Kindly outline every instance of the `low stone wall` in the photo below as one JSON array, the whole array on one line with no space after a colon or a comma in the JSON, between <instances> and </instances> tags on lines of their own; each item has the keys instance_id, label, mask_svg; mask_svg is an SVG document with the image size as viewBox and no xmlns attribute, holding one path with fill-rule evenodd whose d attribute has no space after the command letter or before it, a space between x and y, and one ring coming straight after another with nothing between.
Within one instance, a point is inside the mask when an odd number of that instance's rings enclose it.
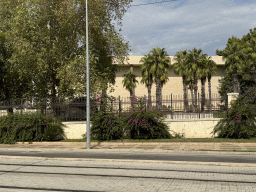
<instances>
[{"instance_id":1,"label":"low stone wall","mask_svg":"<svg viewBox=\"0 0 256 192\"><path fill-rule=\"evenodd\" d=\"M177 133L183 134L185 138L211 138L212 136L211 132L213 131L215 125L219 122L220 118L214 118L210 119L191 119L185 120L187 119L177 120L167 120L165 121L169 127L170 129L170 133L173 134L173 131ZM63 124L67 126L64 129L66 136L67 139L82 139L82 134L86 134L86 121L82 121L80 122L63 122Z\"/></svg>"},{"instance_id":2,"label":"low stone wall","mask_svg":"<svg viewBox=\"0 0 256 192\"><path fill-rule=\"evenodd\" d=\"M73 122L63 122L64 125L66 125L66 127L64 127L64 131L66 136L66 139L82 139L82 134L85 134L86 132L86 121L77 121Z\"/></svg>"},{"instance_id":3,"label":"low stone wall","mask_svg":"<svg viewBox=\"0 0 256 192\"><path fill-rule=\"evenodd\" d=\"M220 120L220 118L213 118L209 119L183 119L177 120L179 119L173 120L167 120L165 121L169 127L171 133L174 133L171 131L182 134L186 138L211 138L213 135L210 133L213 131L214 127Z\"/></svg>"}]
</instances>

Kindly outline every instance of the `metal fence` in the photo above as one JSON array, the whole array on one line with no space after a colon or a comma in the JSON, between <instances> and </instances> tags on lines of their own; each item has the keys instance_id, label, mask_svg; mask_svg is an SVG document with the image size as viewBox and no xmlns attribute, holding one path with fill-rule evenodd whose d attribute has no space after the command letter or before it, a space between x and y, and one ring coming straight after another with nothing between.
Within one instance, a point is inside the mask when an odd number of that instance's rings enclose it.
<instances>
[{"instance_id":1,"label":"metal fence","mask_svg":"<svg viewBox=\"0 0 256 192\"><path fill-rule=\"evenodd\" d=\"M0 101L0 116L6 115L8 111L9 112L32 112L30 113L40 112L44 114L50 114L55 116L63 121L75 121L86 120L86 97L74 98L65 98L57 98L53 99L47 98L36 98L16 99L5 101ZM162 95L162 105L160 111L169 119L179 119L202 118L213 118L213 111L219 111L224 109L224 104L221 100L218 93L213 93L211 96L211 103L209 101L209 95L206 95L206 100L204 110L202 113L201 109L201 98L198 94L197 109L196 113L192 113L192 102L191 95L188 95L188 109L186 113L184 111L184 104L183 95L174 94L166 95ZM112 97L105 100L107 102L108 110L113 112L117 114L123 112L127 112L132 109L131 98L126 96L124 97L120 96L118 97ZM101 101L97 101L96 99L90 99L90 108L91 114L101 110L102 105ZM135 105L139 102L143 102L148 109L147 100L149 99L145 96L133 98ZM156 110L156 96L151 97L152 108ZM209 111L210 107L210 103L212 111Z\"/></svg>"}]
</instances>

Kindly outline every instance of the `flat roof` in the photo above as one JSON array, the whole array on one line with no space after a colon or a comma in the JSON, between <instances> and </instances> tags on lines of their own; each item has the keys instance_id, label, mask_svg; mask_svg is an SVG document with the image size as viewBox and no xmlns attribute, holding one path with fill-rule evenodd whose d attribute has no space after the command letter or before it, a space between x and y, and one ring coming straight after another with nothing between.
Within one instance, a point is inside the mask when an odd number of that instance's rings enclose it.
<instances>
[{"instance_id":1,"label":"flat roof","mask_svg":"<svg viewBox=\"0 0 256 192\"><path fill-rule=\"evenodd\" d=\"M128 56L129 61L128 59L128 61L130 65L142 65L142 63L140 63L141 58L145 56ZM222 58L224 57L220 56L211 56L211 60L215 61L217 65L224 65L225 63L225 62ZM175 63L174 58L174 56L169 56L171 60L171 64ZM114 64L118 65L120 64L115 61L113 63ZM124 63L125 65L129 65L128 64L125 60Z\"/></svg>"}]
</instances>

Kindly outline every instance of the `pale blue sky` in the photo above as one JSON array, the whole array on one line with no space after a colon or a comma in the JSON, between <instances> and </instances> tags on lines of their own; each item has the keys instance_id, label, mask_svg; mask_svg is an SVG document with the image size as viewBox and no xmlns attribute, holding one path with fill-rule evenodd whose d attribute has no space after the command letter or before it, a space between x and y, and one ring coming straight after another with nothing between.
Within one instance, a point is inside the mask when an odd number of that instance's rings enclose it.
<instances>
[{"instance_id":1,"label":"pale blue sky","mask_svg":"<svg viewBox=\"0 0 256 192\"><path fill-rule=\"evenodd\" d=\"M151 49L157 47L164 48L170 56L174 56L177 51L192 50L194 47L198 49L201 48L203 52L211 56L216 56L216 49L221 50L225 48L228 38L234 36L239 38L248 33L250 29L256 28L256 1L246 0L177 0L177 1L137 6L131 6L123 17L122 24L123 24L121 33L126 43L128 40L132 50L131 49L130 55L143 55L148 54ZM144 4L148 3L166 1L164 0L133 0L132 5Z\"/></svg>"}]
</instances>

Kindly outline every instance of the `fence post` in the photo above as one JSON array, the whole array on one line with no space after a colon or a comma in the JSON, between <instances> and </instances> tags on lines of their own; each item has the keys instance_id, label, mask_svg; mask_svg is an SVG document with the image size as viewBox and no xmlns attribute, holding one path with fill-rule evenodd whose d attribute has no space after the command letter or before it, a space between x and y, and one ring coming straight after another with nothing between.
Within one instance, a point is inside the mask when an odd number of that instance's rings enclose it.
<instances>
[{"instance_id":1,"label":"fence post","mask_svg":"<svg viewBox=\"0 0 256 192\"><path fill-rule=\"evenodd\" d=\"M120 95L118 96L119 108L119 119L120 117L122 108L121 104Z\"/></svg>"},{"instance_id":2,"label":"fence post","mask_svg":"<svg viewBox=\"0 0 256 192\"><path fill-rule=\"evenodd\" d=\"M172 92L171 94L171 112L172 110Z\"/></svg>"},{"instance_id":3,"label":"fence post","mask_svg":"<svg viewBox=\"0 0 256 192\"><path fill-rule=\"evenodd\" d=\"M173 112L172 99L172 92L171 94L171 119L173 119Z\"/></svg>"}]
</instances>

